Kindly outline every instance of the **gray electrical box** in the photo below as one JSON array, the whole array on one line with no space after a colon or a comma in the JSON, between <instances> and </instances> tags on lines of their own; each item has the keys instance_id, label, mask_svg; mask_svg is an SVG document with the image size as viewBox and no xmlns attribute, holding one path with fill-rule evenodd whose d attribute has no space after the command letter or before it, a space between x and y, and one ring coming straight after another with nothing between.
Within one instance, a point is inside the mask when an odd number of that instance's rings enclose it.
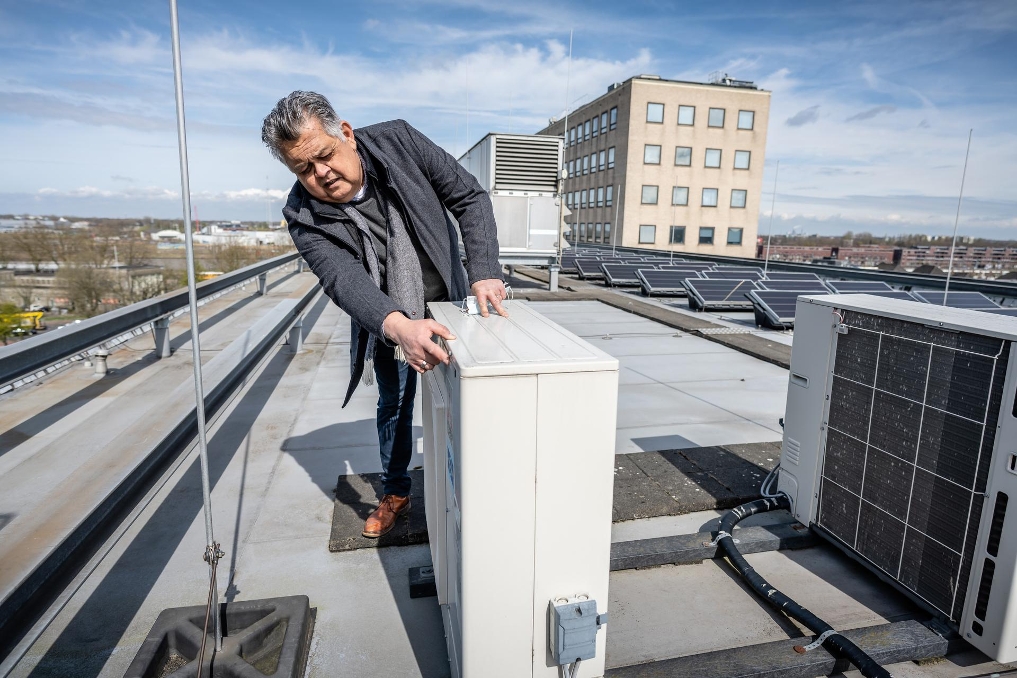
<instances>
[{"instance_id":1,"label":"gray electrical box","mask_svg":"<svg viewBox=\"0 0 1017 678\"><path fill-rule=\"evenodd\" d=\"M607 620L607 614L597 614L597 601L588 599L583 595L569 600L559 599L551 602L551 615L549 648L555 661L559 666L573 663L579 660L587 660L595 657L597 632Z\"/></svg>"}]
</instances>

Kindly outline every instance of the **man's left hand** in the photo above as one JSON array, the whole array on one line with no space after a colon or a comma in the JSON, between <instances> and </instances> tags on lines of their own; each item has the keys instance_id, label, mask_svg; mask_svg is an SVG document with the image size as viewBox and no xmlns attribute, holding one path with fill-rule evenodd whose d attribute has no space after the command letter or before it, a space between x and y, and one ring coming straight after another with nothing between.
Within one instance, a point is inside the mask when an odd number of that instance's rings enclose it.
<instances>
[{"instance_id":1,"label":"man's left hand","mask_svg":"<svg viewBox=\"0 0 1017 678\"><path fill-rule=\"evenodd\" d=\"M509 317L501 302L508 298L503 280L497 279L486 279L475 282L471 287L472 294L476 297L480 312L483 317L489 317L488 304L490 303L500 316Z\"/></svg>"}]
</instances>

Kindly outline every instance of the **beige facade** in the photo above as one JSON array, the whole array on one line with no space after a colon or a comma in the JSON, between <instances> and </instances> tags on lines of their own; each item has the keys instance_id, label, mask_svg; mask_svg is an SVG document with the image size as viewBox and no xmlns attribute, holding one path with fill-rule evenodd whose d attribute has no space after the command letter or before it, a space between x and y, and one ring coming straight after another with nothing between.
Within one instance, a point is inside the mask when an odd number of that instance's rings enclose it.
<instances>
[{"instance_id":1,"label":"beige facade","mask_svg":"<svg viewBox=\"0 0 1017 678\"><path fill-rule=\"evenodd\" d=\"M564 158L569 174L563 190L571 215L565 219L579 241L746 257L755 255L770 99L770 93L744 83L702 84L663 80L654 76L638 76L611 87L606 94L569 114ZM567 125L561 119L539 133L561 136Z\"/></svg>"}]
</instances>

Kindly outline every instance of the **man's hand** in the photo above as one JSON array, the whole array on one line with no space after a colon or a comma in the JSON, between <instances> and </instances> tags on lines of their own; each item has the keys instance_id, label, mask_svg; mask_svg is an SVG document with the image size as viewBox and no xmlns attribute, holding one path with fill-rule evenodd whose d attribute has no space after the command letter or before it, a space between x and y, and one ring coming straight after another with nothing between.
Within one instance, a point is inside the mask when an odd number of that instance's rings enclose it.
<instances>
[{"instance_id":1,"label":"man's hand","mask_svg":"<svg viewBox=\"0 0 1017 678\"><path fill-rule=\"evenodd\" d=\"M432 336L436 335L447 340L457 339L449 329L432 319L410 320L400 312L394 312L385 317L383 328L387 338L401 347L406 360L415 371L422 373L434 368L439 362L447 365L450 357L438 344L432 341Z\"/></svg>"},{"instance_id":2,"label":"man's hand","mask_svg":"<svg viewBox=\"0 0 1017 678\"><path fill-rule=\"evenodd\" d=\"M477 299L479 309L482 316L489 317L488 302L492 305L499 315L508 318L508 314L502 305L502 300L506 299L507 295L503 281L499 279L487 279L477 281L470 287L473 294Z\"/></svg>"}]
</instances>

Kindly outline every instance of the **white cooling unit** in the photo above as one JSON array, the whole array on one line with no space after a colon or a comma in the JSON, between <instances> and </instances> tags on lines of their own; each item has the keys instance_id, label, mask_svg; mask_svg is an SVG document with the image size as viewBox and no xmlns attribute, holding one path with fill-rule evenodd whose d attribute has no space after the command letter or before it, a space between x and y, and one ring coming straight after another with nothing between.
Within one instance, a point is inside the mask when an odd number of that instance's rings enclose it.
<instances>
[{"instance_id":1,"label":"white cooling unit","mask_svg":"<svg viewBox=\"0 0 1017 678\"><path fill-rule=\"evenodd\" d=\"M1017 595L1014 579L1017 556L1017 517L1007 517L1009 496L1017 496L1017 414L1014 401L1017 384L1017 319L994 314L865 295L799 297L791 362L779 487L792 498L794 515L954 627L974 646L1002 663L1017 660Z\"/></svg>"},{"instance_id":2,"label":"white cooling unit","mask_svg":"<svg viewBox=\"0 0 1017 678\"><path fill-rule=\"evenodd\" d=\"M518 301L505 303L511 317L467 315L454 303L429 303L433 318L450 329L458 339L441 343L451 354L451 364L426 373L423 389L425 508L438 599L442 611L453 678L558 678L561 663L583 658L577 675L592 678L604 675L608 594L618 372L618 361ZM577 420L574 407L579 397L584 404L583 416Z\"/></svg>"}]
</instances>

